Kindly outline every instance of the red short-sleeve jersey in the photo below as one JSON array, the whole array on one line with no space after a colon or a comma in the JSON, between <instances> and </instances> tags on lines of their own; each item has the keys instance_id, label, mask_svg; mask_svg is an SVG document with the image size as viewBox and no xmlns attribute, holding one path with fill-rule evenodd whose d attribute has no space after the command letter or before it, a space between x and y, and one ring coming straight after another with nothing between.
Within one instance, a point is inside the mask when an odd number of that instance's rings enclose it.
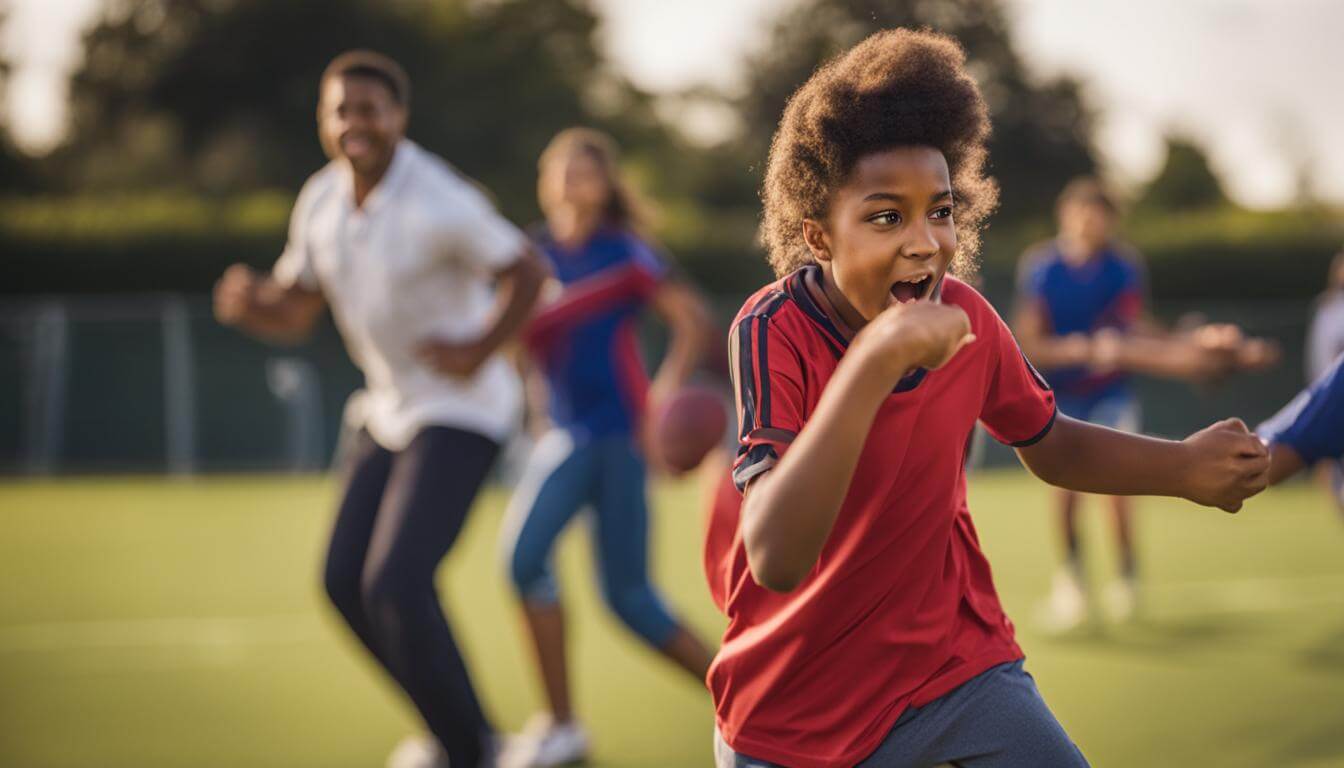
<instances>
[{"instance_id":1,"label":"red short-sleeve jersey","mask_svg":"<svg viewBox=\"0 0 1344 768\"><path fill-rule=\"evenodd\" d=\"M976 290L950 277L941 285L941 300L965 310L977 339L937 371L916 371L901 381L878 411L832 531L808 577L793 591L783 595L761 588L751 578L737 520L737 500L721 493L710 520L704 563L715 600L730 621L708 677L720 731L730 747L754 757L801 768L849 767L874 751L906 707L923 705L997 664L1023 657L1001 607L967 507L963 461L970 431L979 419L999 441L1022 447L1043 438L1055 421L1055 400L1047 384L1027 362L1003 320ZM739 488L773 467L805 425L847 347L849 334L821 291L817 267L807 267L763 289L747 300L730 334L741 441L733 475Z\"/></svg>"}]
</instances>

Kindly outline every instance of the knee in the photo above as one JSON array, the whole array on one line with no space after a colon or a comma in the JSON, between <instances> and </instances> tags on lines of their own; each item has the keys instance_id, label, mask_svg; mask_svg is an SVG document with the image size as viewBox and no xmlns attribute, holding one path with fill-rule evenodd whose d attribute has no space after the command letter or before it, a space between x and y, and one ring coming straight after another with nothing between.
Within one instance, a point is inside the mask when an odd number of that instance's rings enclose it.
<instances>
[{"instance_id":1,"label":"knee","mask_svg":"<svg viewBox=\"0 0 1344 768\"><path fill-rule=\"evenodd\" d=\"M675 627L675 622L663 606L661 601L648 584L619 586L606 585L604 595L611 610L629 629L653 645L660 646L666 641Z\"/></svg>"},{"instance_id":2,"label":"knee","mask_svg":"<svg viewBox=\"0 0 1344 768\"><path fill-rule=\"evenodd\" d=\"M385 567L365 573L360 586L360 595L362 603L375 625L385 624L389 621L395 621L399 624L412 614L415 604L426 593L432 596L433 592L432 578L418 579L404 569Z\"/></svg>"},{"instance_id":3,"label":"knee","mask_svg":"<svg viewBox=\"0 0 1344 768\"><path fill-rule=\"evenodd\" d=\"M549 586L550 582L546 561L546 553L519 541L513 545L506 555L508 577L516 593L520 598L527 599L537 596L544 596L552 591Z\"/></svg>"},{"instance_id":4,"label":"knee","mask_svg":"<svg viewBox=\"0 0 1344 768\"><path fill-rule=\"evenodd\" d=\"M332 604L344 615L349 616L362 610L362 596L359 570L328 559L324 570L323 579L324 591Z\"/></svg>"}]
</instances>

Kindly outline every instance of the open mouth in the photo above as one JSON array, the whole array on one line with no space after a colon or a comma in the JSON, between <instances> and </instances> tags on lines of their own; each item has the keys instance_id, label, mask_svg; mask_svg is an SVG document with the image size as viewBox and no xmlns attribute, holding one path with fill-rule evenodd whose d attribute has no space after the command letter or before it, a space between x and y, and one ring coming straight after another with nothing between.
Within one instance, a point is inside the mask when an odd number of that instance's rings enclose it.
<instances>
[{"instance_id":1,"label":"open mouth","mask_svg":"<svg viewBox=\"0 0 1344 768\"><path fill-rule=\"evenodd\" d=\"M343 137L340 143L344 153L349 157L355 157L362 156L369 153L372 148L372 142L368 137L359 135Z\"/></svg>"},{"instance_id":2,"label":"open mouth","mask_svg":"<svg viewBox=\"0 0 1344 768\"><path fill-rule=\"evenodd\" d=\"M914 276L895 282L890 289L890 293L897 302L904 303L927 297L933 281L933 275L924 275L922 276Z\"/></svg>"}]
</instances>

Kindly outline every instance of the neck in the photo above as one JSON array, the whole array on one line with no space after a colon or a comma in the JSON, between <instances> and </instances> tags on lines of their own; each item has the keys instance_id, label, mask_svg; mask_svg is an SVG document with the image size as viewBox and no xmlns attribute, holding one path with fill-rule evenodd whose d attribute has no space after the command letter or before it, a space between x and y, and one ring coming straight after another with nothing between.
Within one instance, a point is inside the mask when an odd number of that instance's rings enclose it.
<instances>
[{"instance_id":1,"label":"neck","mask_svg":"<svg viewBox=\"0 0 1344 768\"><path fill-rule=\"evenodd\" d=\"M821 288L825 297L839 317L850 330L856 333L866 325L867 320L847 299L835 281L828 265L823 263L820 270L821 274Z\"/></svg>"},{"instance_id":2,"label":"neck","mask_svg":"<svg viewBox=\"0 0 1344 768\"><path fill-rule=\"evenodd\" d=\"M383 178L390 167L394 152L383 159L372 169L367 172L363 172L350 165L353 181L353 188L356 207L361 207L370 193Z\"/></svg>"},{"instance_id":3,"label":"neck","mask_svg":"<svg viewBox=\"0 0 1344 768\"><path fill-rule=\"evenodd\" d=\"M571 245L584 242L597 230L601 223L601 212L596 210L585 210L570 206L562 206L551 216L548 222L553 237L562 244Z\"/></svg>"},{"instance_id":4,"label":"neck","mask_svg":"<svg viewBox=\"0 0 1344 768\"><path fill-rule=\"evenodd\" d=\"M1056 239L1060 251L1067 261L1076 264L1084 263L1101 251L1102 246L1094 246L1079 239L1065 235L1061 235Z\"/></svg>"}]
</instances>

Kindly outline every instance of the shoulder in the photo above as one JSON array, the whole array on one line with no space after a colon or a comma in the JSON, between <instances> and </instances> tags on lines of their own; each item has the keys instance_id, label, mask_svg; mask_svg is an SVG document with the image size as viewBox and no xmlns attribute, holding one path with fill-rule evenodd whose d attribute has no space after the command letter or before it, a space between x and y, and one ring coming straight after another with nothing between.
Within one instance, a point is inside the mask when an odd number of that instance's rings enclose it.
<instances>
[{"instance_id":1,"label":"shoulder","mask_svg":"<svg viewBox=\"0 0 1344 768\"><path fill-rule=\"evenodd\" d=\"M791 303L785 284L789 278L785 277L759 289L748 297L736 315L733 322L734 327L750 320L771 320L787 305Z\"/></svg>"},{"instance_id":2,"label":"shoulder","mask_svg":"<svg viewBox=\"0 0 1344 768\"><path fill-rule=\"evenodd\" d=\"M1128 243L1121 241L1115 241L1108 248L1108 253L1113 261L1122 272L1128 276L1140 276L1146 272L1146 260L1138 249Z\"/></svg>"},{"instance_id":3,"label":"shoulder","mask_svg":"<svg viewBox=\"0 0 1344 768\"><path fill-rule=\"evenodd\" d=\"M1060 256L1053 240L1045 240L1037 243L1027 248L1019 259L1017 268L1017 272L1020 282L1039 279L1054 266L1060 263Z\"/></svg>"},{"instance_id":4,"label":"shoulder","mask_svg":"<svg viewBox=\"0 0 1344 768\"><path fill-rule=\"evenodd\" d=\"M977 319L992 316L997 316L997 312L986 298L975 288L955 277L949 275L944 278L942 289L942 302L962 308L975 325Z\"/></svg>"},{"instance_id":5,"label":"shoulder","mask_svg":"<svg viewBox=\"0 0 1344 768\"><path fill-rule=\"evenodd\" d=\"M332 198L339 186L342 170L335 161L331 161L309 177L302 186L294 204L294 214L299 215L306 215L325 200Z\"/></svg>"},{"instance_id":6,"label":"shoulder","mask_svg":"<svg viewBox=\"0 0 1344 768\"><path fill-rule=\"evenodd\" d=\"M410 155L409 174L418 192L430 194L436 198L437 207L445 210L466 204L481 204L493 206L484 187L452 166L448 161L408 140L403 146Z\"/></svg>"}]
</instances>

